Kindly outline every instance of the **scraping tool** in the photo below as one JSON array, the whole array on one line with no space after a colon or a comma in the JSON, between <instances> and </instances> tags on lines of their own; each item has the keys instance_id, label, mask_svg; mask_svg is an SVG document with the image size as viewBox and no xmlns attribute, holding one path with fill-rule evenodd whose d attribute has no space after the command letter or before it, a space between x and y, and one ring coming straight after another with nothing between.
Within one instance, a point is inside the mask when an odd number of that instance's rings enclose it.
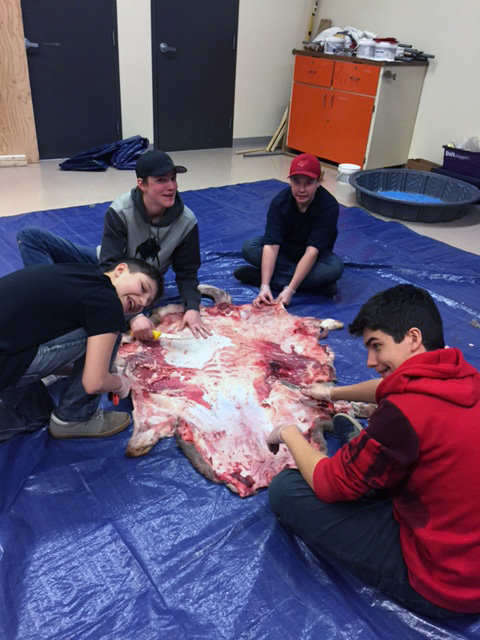
<instances>
[{"instance_id":1,"label":"scraping tool","mask_svg":"<svg viewBox=\"0 0 480 640\"><path fill-rule=\"evenodd\" d=\"M295 390L301 391L301 387L288 381L289 380L281 379L280 378L280 383L289 388Z\"/></svg>"},{"instance_id":2,"label":"scraping tool","mask_svg":"<svg viewBox=\"0 0 480 640\"><path fill-rule=\"evenodd\" d=\"M184 335L174 334L163 332L158 330L154 330L152 331L153 335L153 339L155 340L159 340L161 336L162 337L167 339L184 340L188 340L191 338L187 335Z\"/></svg>"}]
</instances>

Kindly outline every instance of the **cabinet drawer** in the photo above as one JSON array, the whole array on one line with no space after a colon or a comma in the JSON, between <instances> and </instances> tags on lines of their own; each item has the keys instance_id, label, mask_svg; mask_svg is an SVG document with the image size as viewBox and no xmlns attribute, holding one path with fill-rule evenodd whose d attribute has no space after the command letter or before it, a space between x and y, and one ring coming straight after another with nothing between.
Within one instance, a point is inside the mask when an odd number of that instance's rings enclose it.
<instances>
[{"instance_id":1,"label":"cabinet drawer","mask_svg":"<svg viewBox=\"0 0 480 640\"><path fill-rule=\"evenodd\" d=\"M349 62L342 62L336 61L333 78L333 88L373 96L376 94L380 69L380 67L353 63Z\"/></svg>"},{"instance_id":2,"label":"cabinet drawer","mask_svg":"<svg viewBox=\"0 0 480 640\"><path fill-rule=\"evenodd\" d=\"M293 81L327 87L331 86L334 64L334 60L328 60L306 56L297 55L295 57L294 76Z\"/></svg>"}]
</instances>

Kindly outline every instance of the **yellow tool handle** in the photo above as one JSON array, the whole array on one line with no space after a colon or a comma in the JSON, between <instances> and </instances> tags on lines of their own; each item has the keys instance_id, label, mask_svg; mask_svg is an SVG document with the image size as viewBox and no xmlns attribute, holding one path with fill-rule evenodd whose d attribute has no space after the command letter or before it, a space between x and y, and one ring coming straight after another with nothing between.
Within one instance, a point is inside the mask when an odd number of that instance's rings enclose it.
<instances>
[{"instance_id":1,"label":"yellow tool handle","mask_svg":"<svg viewBox=\"0 0 480 640\"><path fill-rule=\"evenodd\" d=\"M180 340L190 340L189 336L185 335L181 335L168 333L163 332L159 330L152 330L154 340L159 340L161 336L162 336L167 339Z\"/></svg>"}]
</instances>

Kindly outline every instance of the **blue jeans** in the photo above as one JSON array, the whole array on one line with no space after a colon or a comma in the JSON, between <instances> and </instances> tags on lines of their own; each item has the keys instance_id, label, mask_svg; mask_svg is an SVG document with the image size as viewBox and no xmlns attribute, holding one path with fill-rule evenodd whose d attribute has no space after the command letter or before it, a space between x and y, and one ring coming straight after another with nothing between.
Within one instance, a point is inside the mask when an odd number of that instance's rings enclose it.
<instances>
[{"instance_id":1,"label":"blue jeans","mask_svg":"<svg viewBox=\"0 0 480 640\"><path fill-rule=\"evenodd\" d=\"M306 277L298 287L298 291L317 291L327 284L334 282L340 278L343 272L344 268L343 262L337 255L330 251L323 251L319 256ZM273 290L281 290L290 283L298 263L298 262L283 254L280 247L270 285ZM249 239L243 244L242 253L245 260L255 267L261 270L261 264L264 241L264 237L260 236Z\"/></svg>"},{"instance_id":2,"label":"blue jeans","mask_svg":"<svg viewBox=\"0 0 480 640\"><path fill-rule=\"evenodd\" d=\"M49 420L51 412L55 407L52 399L41 379L58 371L68 365L74 364L66 387L61 396L55 413L62 420L75 422L89 420L97 410L101 397L100 395L90 395L86 393L82 383L87 337L85 329L79 329L41 345L34 359L25 373L14 385L0 392L0 442L20 433L32 431L43 427ZM116 352L116 347L112 355L112 362Z\"/></svg>"},{"instance_id":3,"label":"blue jeans","mask_svg":"<svg viewBox=\"0 0 480 640\"><path fill-rule=\"evenodd\" d=\"M269 488L269 496L272 509L281 523L300 537L315 552L329 560L337 561L366 583L375 587L407 608L422 614L437 618L447 618L461 615L432 604L415 591L409 583L407 569L400 546L399 527L393 516L393 507L390 499L377 499L366 497L356 501L346 502L326 503L318 499L298 470L286 470L275 476Z\"/></svg>"},{"instance_id":4,"label":"blue jeans","mask_svg":"<svg viewBox=\"0 0 480 640\"><path fill-rule=\"evenodd\" d=\"M34 227L30 227L22 230L17 233L17 240L19 251L25 267L34 265L47 263L52 264L73 262L74 263L87 263L98 264L97 256L95 248L78 245L70 241L42 229Z\"/></svg>"}]
</instances>

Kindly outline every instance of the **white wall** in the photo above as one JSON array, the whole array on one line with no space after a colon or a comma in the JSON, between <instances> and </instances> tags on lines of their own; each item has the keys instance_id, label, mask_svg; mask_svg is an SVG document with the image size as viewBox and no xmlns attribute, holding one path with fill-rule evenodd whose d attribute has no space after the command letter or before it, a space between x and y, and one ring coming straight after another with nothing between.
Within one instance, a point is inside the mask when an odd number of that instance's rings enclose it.
<instances>
[{"instance_id":1,"label":"white wall","mask_svg":"<svg viewBox=\"0 0 480 640\"><path fill-rule=\"evenodd\" d=\"M351 26L372 31L381 36L392 36L403 42L411 44L416 48L436 55L427 71L409 156L420 157L441 163L443 156L442 145L463 136L480 135L480 0L463 0L454 4L449 0L402 0L394 3L381 0L319 0L319 16L332 19L333 26Z\"/></svg>"},{"instance_id":2,"label":"white wall","mask_svg":"<svg viewBox=\"0 0 480 640\"><path fill-rule=\"evenodd\" d=\"M306 32L312 9L312 0L240 0L235 98L234 126L233 137L238 138L269 136L273 135L283 115L290 98L294 58L291 52L295 48L301 48Z\"/></svg>"},{"instance_id":3,"label":"white wall","mask_svg":"<svg viewBox=\"0 0 480 640\"><path fill-rule=\"evenodd\" d=\"M153 102L150 0L117 0L118 43L119 49L120 85L123 137L127 138L136 135L148 138L153 144Z\"/></svg>"},{"instance_id":4,"label":"white wall","mask_svg":"<svg viewBox=\"0 0 480 640\"><path fill-rule=\"evenodd\" d=\"M480 36L480 0L463 0L452 6L451 0L405 0L395 3L382 0L319 0L316 23L322 18L330 18L335 26L344 27L348 25L370 30L384 36L392 36L436 56L428 68L409 157L421 157L441 163L443 155L442 145L453 139L480 134ZM293 64L292 48L301 48L312 7L312 0L240 0L234 126L234 138L271 136L279 123L289 99ZM150 0L117 0L123 131L125 137L137 134L153 139Z\"/></svg>"}]
</instances>

